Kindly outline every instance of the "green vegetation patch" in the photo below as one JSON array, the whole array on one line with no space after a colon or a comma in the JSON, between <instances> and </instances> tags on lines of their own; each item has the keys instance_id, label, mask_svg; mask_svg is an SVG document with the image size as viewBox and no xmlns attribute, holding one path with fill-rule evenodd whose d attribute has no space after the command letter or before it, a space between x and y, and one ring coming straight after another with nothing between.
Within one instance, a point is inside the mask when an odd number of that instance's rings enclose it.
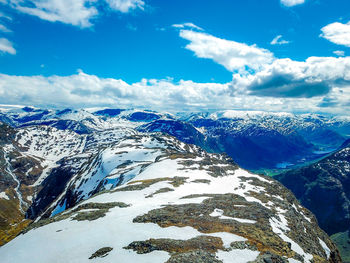
<instances>
[{"instance_id":1,"label":"green vegetation patch","mask_svg":"<svg viewBox=\"0 0 350 263\"><path fill-rule=\"evenodd\" d=\"M344 263L350 263L350 231L345 231L347 232L342 232L334 234L331 237L332 240L337 246L341 255L342 259Z\"/></svg>"}]
</instances>

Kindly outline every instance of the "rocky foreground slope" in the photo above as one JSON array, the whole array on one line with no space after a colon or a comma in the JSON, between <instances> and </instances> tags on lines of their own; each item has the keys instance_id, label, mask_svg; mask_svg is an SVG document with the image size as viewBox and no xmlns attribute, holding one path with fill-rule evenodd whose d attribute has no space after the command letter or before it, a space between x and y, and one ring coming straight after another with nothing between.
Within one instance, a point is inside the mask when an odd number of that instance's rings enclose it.
<instances>
[{"instance_id":1,"label":"rocky foreground slope","mask_svg":"<svg viewBox=\"0 0 350 263\"><path fill-rule=\"evenodd\" d=\"M40 193L51 186L49 176L43 181L30 209L36 220L13 240L0 248L1 262L7 263L14 262L42 263L51 262L236 262L341 262L338 251L328 236L318 226L315 217L306 209L302 207L291 192L271 178L255 175L241 169L224 155L209 154L195 146L183 144L172 137L157 135L139 135L135 134L121 137L116 141L100 147L95 151L64 158L65 164L75 168L52 199L40 205Z\"/></svg>"}]
</instances>

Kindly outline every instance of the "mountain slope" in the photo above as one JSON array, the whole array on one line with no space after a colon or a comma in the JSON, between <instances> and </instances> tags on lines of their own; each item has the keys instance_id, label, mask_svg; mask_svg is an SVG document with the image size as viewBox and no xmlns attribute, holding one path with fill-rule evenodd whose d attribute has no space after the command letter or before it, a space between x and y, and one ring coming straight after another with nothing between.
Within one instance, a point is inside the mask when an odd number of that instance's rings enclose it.
<instances>
[{"instance_id":1,"label":"mountain slope","mask_svg":"<svg viewBox=\"0 0 350 263\"><path fill-rule=\"evenodd\" d=\"M281 163L296 163L306 156L312 156L313 145L304 140L298 133L288 128L283 128L282 124L269 125L269 123L256 121L248 122L244 120L240 119L192 119L191 122L194 126L204 131L204 135L214 141L218 148L230 155L236 162L247 169L276 168Z\"/></svg>"},{"instance_id":2,"label":"mountain slope","mask_svg":"<svg viewBox=\"0 0 350 263\"><path fill-rule=\"evenodd\" d=\"M68 129L62 130L50 126L42 125L34 125L15 129L4 124L0 124L0 204L1 208L0 217L0 245L6 243L18 233L30 221L25 220L25 214L29 215L34 209L27 210L43 188L48 189L47 184L48 180L54 178L53 184L54 192L48 192L43 201L48 201L47 205L57 197L52 194L57 192L59 188L58 182L64 181L64 177L74 173L74 165L70 164L66 165L65 160L75 161L80 154L91 155L99 151L100 148L117 141L122 137L136 133L135 131L127 127L117 127L100 131L95 131L90 134L79 134ZM34 219L31 215L29 218Z\"/></svg>"},{"instance_id":3,"label":"mountain slope","mask_svg":"<svg viewBox=\"0 0 350 263\"><path fill-rule=\"evenodd\" d=\"M19 190L20 186L20 183L16 176L12 173L11 166L5 147L14 140L15 136L14 130L8 126L0 123L0 245L2 245L10 240L16 236L23 228L29 224L29 221L24 220L24 215L22 206L23 202L22 200L22 196Z\"/></svg>"},{"instance_id":4,"label":"mountain slope","mask_svg":"<svg viewBox=\"0 0 350 263\"><path fill-rule=\"evenodd\" d=\"M203 135L210 139L215 140L218 147L224 152L228 153L237 163L246 168L252 170L283 168L318 159L327 153L333 151L344 142L345 138L350 134L349 118L326 117L321 115L311 114L297 115L286 113L251 112L233 111L224 111L210 114L201 113L179 116L184 121L190 123L203 132Z\"/></svg>"},{"instance_id":5,"label":"mountain slope","mask_svg":"<svg viewBox=\"0 0 350 263\"><path fill-rule=\"evenodd\" d=\"M346 147L341 150L322 160L312 165L284 173L276 177L280 182L293 191L297 198L308 208L315 213L321 227L331 234L345 230L350 226L350 147Z\"/></svg>"},{"instance_id":6,"label":"mountain slope","mask_svg":"<svg viewBox=\"0 0 350 263\"><path fill-rule=\"evenodd\" d=\"M9 243L0 248L1 259L3 263L19 262L166 262L340 262L338 251L329 238L317 225L317 221L309 211L299 205L292 193L271 178L251 174L241 169L224 155L209 154L197 147L182 143L172 137L153 135L134 135L126 137L96 153L93 161L88 162L80 172L74 175L58 200L68 203L67 192L76 193L76 202L70 201L70 208L57 205L62 208L59 213L35 222L22 234Z\"/></svg>"},{"instance_id":7,"label":"mountain slope","mask_svg":"<svg viewBox=\"0 0 350 263\"><path fill-rule=\"evenodd\" d=\"M350 244L350 237L344 233L349 233L350 229L350 142L349 140L343 144L341 149L335 153L316 163L300 169L294 170L278 175L276 178L293 192L303 205L312 211L316 216L321 227L330 235L336 234L336 240L340 241L339 245L350 248L346 243ZM344 256L344 261L350 262L350 256L348 252ZM345 239L348 241L341 242ZM338 238L342 235L342 238Z\"/></svg>"}]
</instances>

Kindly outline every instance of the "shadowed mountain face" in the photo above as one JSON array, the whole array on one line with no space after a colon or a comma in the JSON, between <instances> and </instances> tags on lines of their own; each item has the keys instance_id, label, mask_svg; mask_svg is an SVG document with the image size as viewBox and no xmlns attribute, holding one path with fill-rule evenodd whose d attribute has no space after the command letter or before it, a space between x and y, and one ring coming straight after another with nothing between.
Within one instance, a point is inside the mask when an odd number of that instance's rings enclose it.
<instances>
[{"instance_id":1,"label":"shadowed mountain face","mask_svg":"<svg viewBox=\"0 0 350 263\"><path fill-rule=\"evenodd\" d=\"M236 162L247 169L254 170L281 168L300 164L317 159L323 156L327 153L333 151L341 145L350 131L347 118L333 118L309 114L297 115L282 113L247 112L233 111L226 111L210 114L199 114L185 115L182 119L200 129L207 138L215 139L218 148L227 153L234 158Z\"/></svg>"},{"instance_id":2,"label":"shadowed mountain face","mask_svg":"<svg viewBox=\"0 0 350 263\"><path fill-rule=\"evenodd\" d=\"M309 209L315 214L322 229L332 236L339 246L342 252L344 262L350 262L349 246L350 242L350 150L350 139L342 145L340 150L335 153L316 163L300 169L290 171L276 176L277 179L293 192L303 205Z\"/></svg>"},{"instance_id":3,"label":"shadowed mountain face","mask_svg":"<svg viewBox=\"0 0 350 263\"><path fill-rule=\"evenodd\" d=\"M138 128L139 131L148 132L163 132L174 136L180 140L189 143L195 144L210 152L224 152L231 156L241 166L248 169L271 168L275 168L276 164L285 162L286 160L296 162L304 156L312 155L313 146L305 141L298 133L290 131L282 133L277 130L269 129L255 125L250 125L239 129L232 127L232 122L222 123L220 124L211 122L205 126L197 125L205 129L205 133L196 129L192 124L176 120L157 120L159 121L149 123Z\"/></svg>"},{"instance_id":4,"label":"shadowed mountain face","mask_svg":"<svg viewBox=\"0 0 350 263\"><path fill-rule=\"evenodd\" d=\"M148 123L139 127L139 131L148 132L163 132L174 136L180 140L189 143L193 143L210 152L224 152L231 156L240 166L250 170L268 169L285 168L289 166L296 165L319 158L338 147L344 142L345 138L336 131L337 127L327 127L325 121L321 122L317 119L311 119L308 117L304 124L302 117L291 120L287 118L272 115L262 119L256 118L234 118L230 119L226 118L214 119L195 115L187 118L167 120L161 119Z\"/></svg>"},{"instance_id":5,"label":"shadowed mountain face","mask_svg":"<svg viewBox=\"0 0 350 263\"><path fill-rule=\"evenodd\" d=\"M292 190L298 199L317 216L320 226L330 234L347 231L350 226L350 148L349 141L343 145L344 148L324 159L312 165L284 173L275 177L287 187Z\"/></svg>"}]
</instances>

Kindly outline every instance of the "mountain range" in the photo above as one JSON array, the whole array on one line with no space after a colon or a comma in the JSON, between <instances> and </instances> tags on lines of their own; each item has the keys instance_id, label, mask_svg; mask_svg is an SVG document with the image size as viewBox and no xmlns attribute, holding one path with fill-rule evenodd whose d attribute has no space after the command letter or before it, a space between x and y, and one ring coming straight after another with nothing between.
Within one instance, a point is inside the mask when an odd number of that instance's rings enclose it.
<instances>
[{"instance_id":1,"label":"mountain range","mask_svg":"<svg viewBox=\"0 0 350 263\"><path fill-rule=\"evenodd\" d=\"M333 168L339 165L339 153L349 148L344 142L350 133L350 122L348 118L254 112L178 113L174 114L140 110L107 109L63 110L44 110L31 107L7 107L0 110L0 208L0 240L4 246L0 248L0 253L5 262L109 262L116 260L146 262L230 262L238 257L244 262L341 262L338 250L328 235L339 234L343 237L347 230L339 225L349 226L344 199L335 198L342 191L334 192L334 198L318 210L313 206L322 193L312 199L304 194L313 192L301 190L304 195L297 194L298 188L309 184L318 187L323 182L314 178L295 181L286 173L275 177L292 190L301 203L284 187L269 177L254 174L239 167L252 171L273 169L279 172L302 165L306 167L292 171L299 174L310 166L333 160ZM339 212L334 222L340 227L331 231L326 222L334 215L333 210ZM326 175L340 180L345 194L349 183L333 175ZM315 213L317 219L306 209L301 204ZM43 246L48 253L39 253ZM341 212L336 205L344 207ZM83 246L79 240L86 241Z\"/></svg>"},{"instance_id":2,"label":"mountain range","mask_svg":"<svg viewBox=\"0 0 350 263\"><path fill-rule=\"evenodd\" d=\"M218 153L226 153L230 156L242 167L249 170L267 170L294 167L309 161L316 160L337 149L350 135L350 118L344 117L330 117L314 114L297 115L288 113L276 113L229 111L211 113L158 113L153 111L113 109L61 110L47 110L25 107L24 108L4 109L0 110L0 121L14 127L20 128L35 125L44 125L63 130L68 129L79 134L90 134L97 130L99 131L120 126L120 122L128 125L140 132L162 132L171 135L184 142L197 145L209 152Z\"/></svg>"}]
</instances>

